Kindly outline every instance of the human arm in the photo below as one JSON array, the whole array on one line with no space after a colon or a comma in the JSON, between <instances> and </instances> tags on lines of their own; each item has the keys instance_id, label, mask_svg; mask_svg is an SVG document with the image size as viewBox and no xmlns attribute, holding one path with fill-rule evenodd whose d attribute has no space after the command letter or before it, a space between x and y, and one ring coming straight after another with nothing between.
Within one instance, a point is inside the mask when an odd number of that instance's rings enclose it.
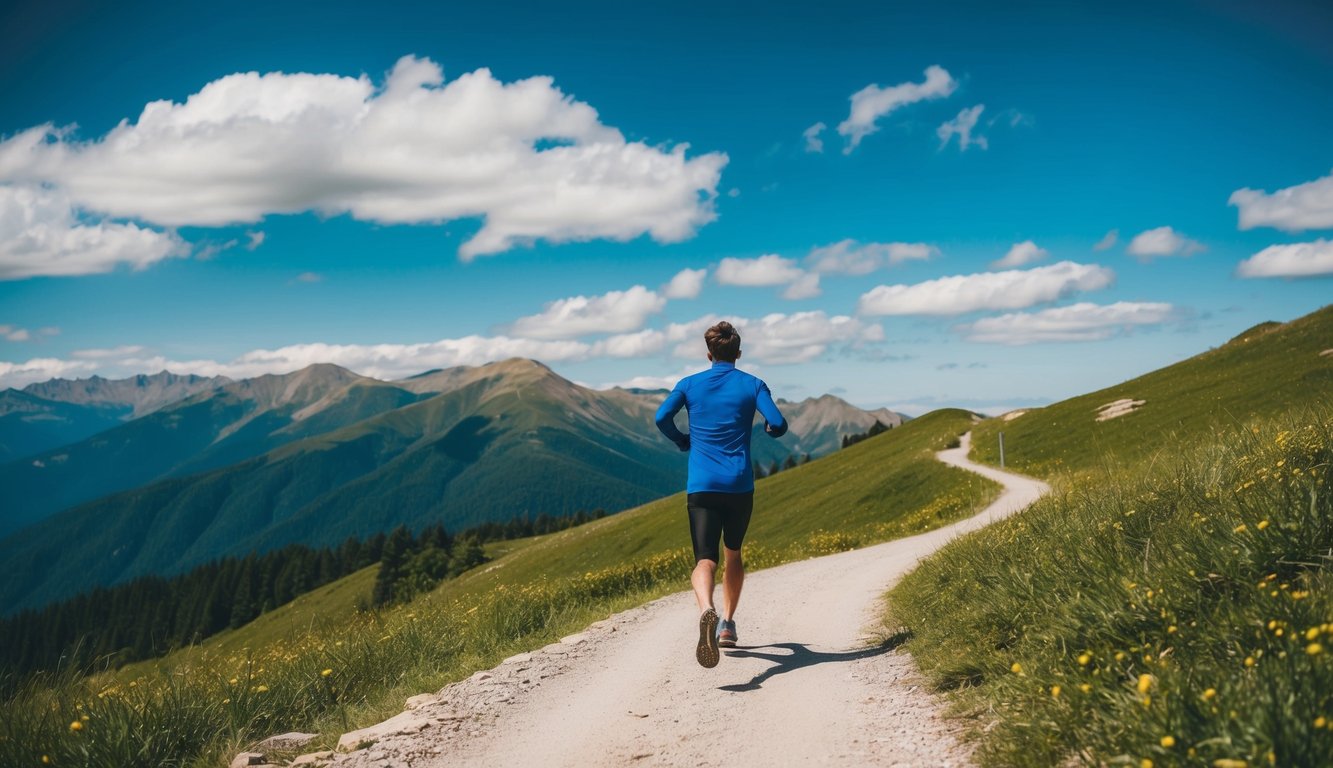
<instances>
[{"instance_id":1,"label":"human arm","mask_svg":"<svg viewBox=\"0 0 1333 768\"><path fill-rule=\"evenodd\" d=\"M655 421L658 429L682 451L688 451L690 446L689 437L678 429L674 421L676 415L686 402L683 391L678 387L669 394L656 413Z\"/></svg>"},{"instance_id":2,"label":"human arm","mask_svg":"<svg viewBox=\"0 0 1333 768\"><path fill-rule=\"evenodd\" d=\"M774 438L780 437L787 432L788 426L786 419L782 415L773 399L770 391L765 383L760 382L756 398L756 407L764 418L766 422L765 431Z\"/></svg>"}]
</instances>

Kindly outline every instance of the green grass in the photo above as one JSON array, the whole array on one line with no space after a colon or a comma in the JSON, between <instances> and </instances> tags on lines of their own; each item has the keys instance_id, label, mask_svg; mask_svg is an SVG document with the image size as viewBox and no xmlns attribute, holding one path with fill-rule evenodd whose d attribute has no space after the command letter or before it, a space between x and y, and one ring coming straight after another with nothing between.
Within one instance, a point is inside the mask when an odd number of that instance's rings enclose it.
<instances>
[{"instance_id":1,"label":"green grass","mask_svg":"<svg viewBox=\"0 0 1333 768\"><path fill-rule=\"evenodd\" d=\"M129 674L40 678L0 706L0 765L37 765L45 754L58 765L220 765L252 740L291 729L319 732L326 747L343 731L373 723L400 710L406 696L443 686L518 651L538 647L613 612L686 587L691 564L682 494L576 528L507 546L513 550L405 606L376 614L357 613L353 607L373 577L373 568L353 575L249 625ZM932 528L972 513L997 495L995 484L938 463L932 453L972 426L972 414L950 410L937 412L830 456L761 481L756 488L756 510L746 548L748 566L760 567L846 549Z\"/></svg>"},{"instance_id":2,"label":"green grass","mask_svg":"<svg viewBox=\"0 0 1333 768\"><path fill-rule=\"evenodd\" d=\"M1004 431L1007 466L1050 479L1057 491L1022 514L956 541L927 560L890 593L888 626L913 632L907 648L940 690L950 691L957 711L972 717L983 763L1023 766L1067 764L1202 765L1333 765L1333 666L1323 648L1333 648L1330 558L1333 551L1333 487L1329 480L1333 433L1333 359L1333 307L1288 323L1259 325L1216 350L1114 387L1026 413L1012 420L990 419L974 429L973 458L998 464L997 432ZM1147 401L1139 410L1106 422L1094 421L1098 407L1123 397Z\"/></svg>"},{"instance_id":3,"label":"green grass","mask_svg":"<svg viewBox=\"0 0 1333 768\"><path fill-rule=\"evenodd\" d=\"M983 763L1047 767L1071 758L1085 765L1152 760L1158 766L1213 765L1215 760L1243 760L1249 765L1312 766L1333 764L1333 686L1333 579L1328 568L1333 542L1333 411L1316 418L1295 418L1236 430L1139 478L1124 473L1044 499L1028 511L950 545L926 561L891 593L891 625L911 628L910 651L940 689L958 689L956 704L979 725Z\"/></svg>"},{"instance_id":4,"label":"green grass","mask_svg":"<svg viewBox=\"0 0 1333 768\"><path fill-rule=\"evenodd\" d=\"M1318 401L1333 407L1333 355L1320 354L1333 347L1333 310L1333 305L1285 324L1264 324L1246 332L1219 348L1115 386L1038 409L1032 409L1010 421L991 418L974 429L972 459L999 465L998 432L1004 432L1006 467L1048 479L1062 473L1089 471L1109 460L1125 466L1167 456L1194 442L1213 440L1218 433L1257 417L1273 417ZM1098 408L1120 399L1144 400L1144 405L1122 417L1096 422Z\"/></svg>"}]
</instances>

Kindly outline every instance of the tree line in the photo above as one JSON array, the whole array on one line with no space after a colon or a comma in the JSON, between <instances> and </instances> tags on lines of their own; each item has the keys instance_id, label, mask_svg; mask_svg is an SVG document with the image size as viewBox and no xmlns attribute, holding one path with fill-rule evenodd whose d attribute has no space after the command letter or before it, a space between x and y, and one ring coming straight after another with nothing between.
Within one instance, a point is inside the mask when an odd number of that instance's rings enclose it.
<instances>
[{"instance_id":1,"label":"tree line","mask_svg":"<svg viewBox=\"0 0 1333 768\"><path fill-rule=\"evenodd\" d=\"M454 538L439 524L414 533L403 527L362 540L351 537L336 547L318 549L296 544L261 554L223 558L174 576L144 576L116 586L99 588L42 608L25 610L0 622L0 689L8 688L19 679L37 671L69 668L82 671L157 657L230 628L237 628L303 594L373 564L381 563L369 603L359 606L364 609L406 600L485 561L484 543L553 532L607 515L603 509L562 516L543 515L475 526Z\"/></svg>"}]
</instances>

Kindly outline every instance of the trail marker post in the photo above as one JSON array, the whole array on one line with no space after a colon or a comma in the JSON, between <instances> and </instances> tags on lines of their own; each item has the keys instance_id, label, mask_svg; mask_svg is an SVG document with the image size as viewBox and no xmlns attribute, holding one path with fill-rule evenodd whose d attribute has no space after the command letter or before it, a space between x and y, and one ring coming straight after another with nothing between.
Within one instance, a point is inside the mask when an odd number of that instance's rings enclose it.
<instances>
[{"instance_id":1,"label":"trail marker post","mask_svg":"<svg viewBox=\"0 0 1333 768\"><path fill-rule=\"evenodd\" d=\"M999 446L1000 468L1005 469L1005 461L1004 438L1003 432L999 432Z\"/></svg>"}]
</instances>

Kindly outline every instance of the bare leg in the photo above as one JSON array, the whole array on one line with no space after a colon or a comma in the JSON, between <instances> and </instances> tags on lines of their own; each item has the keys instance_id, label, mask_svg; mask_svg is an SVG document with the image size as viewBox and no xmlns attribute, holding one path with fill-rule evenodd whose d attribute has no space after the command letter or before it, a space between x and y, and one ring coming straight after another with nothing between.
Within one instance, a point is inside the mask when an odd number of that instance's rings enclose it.
<instances>
[{"instance_id":1,"label":"bare leg","mask_svg":"<svg viewBox=\"0 0 1333 768\"><path fill-rule=\"evenodd\" d=\"M725 565L723 577L723 612L722 617L728 621L732 620L741 594L745 574L740 550L734 550L724 547Z\"/></svg>"},{"instance_id":2,"label":"bare leg","mask_svg":"<svg viewBox=\"0 0 1333 768\"><path fill-rule=\"evenodd\" d=\"M691 576L691 581L699 606L700 614L713 606L713 593L715 573L717 566L716 561L704 559L697 562Z\"/></svg>"}]
</instances>

